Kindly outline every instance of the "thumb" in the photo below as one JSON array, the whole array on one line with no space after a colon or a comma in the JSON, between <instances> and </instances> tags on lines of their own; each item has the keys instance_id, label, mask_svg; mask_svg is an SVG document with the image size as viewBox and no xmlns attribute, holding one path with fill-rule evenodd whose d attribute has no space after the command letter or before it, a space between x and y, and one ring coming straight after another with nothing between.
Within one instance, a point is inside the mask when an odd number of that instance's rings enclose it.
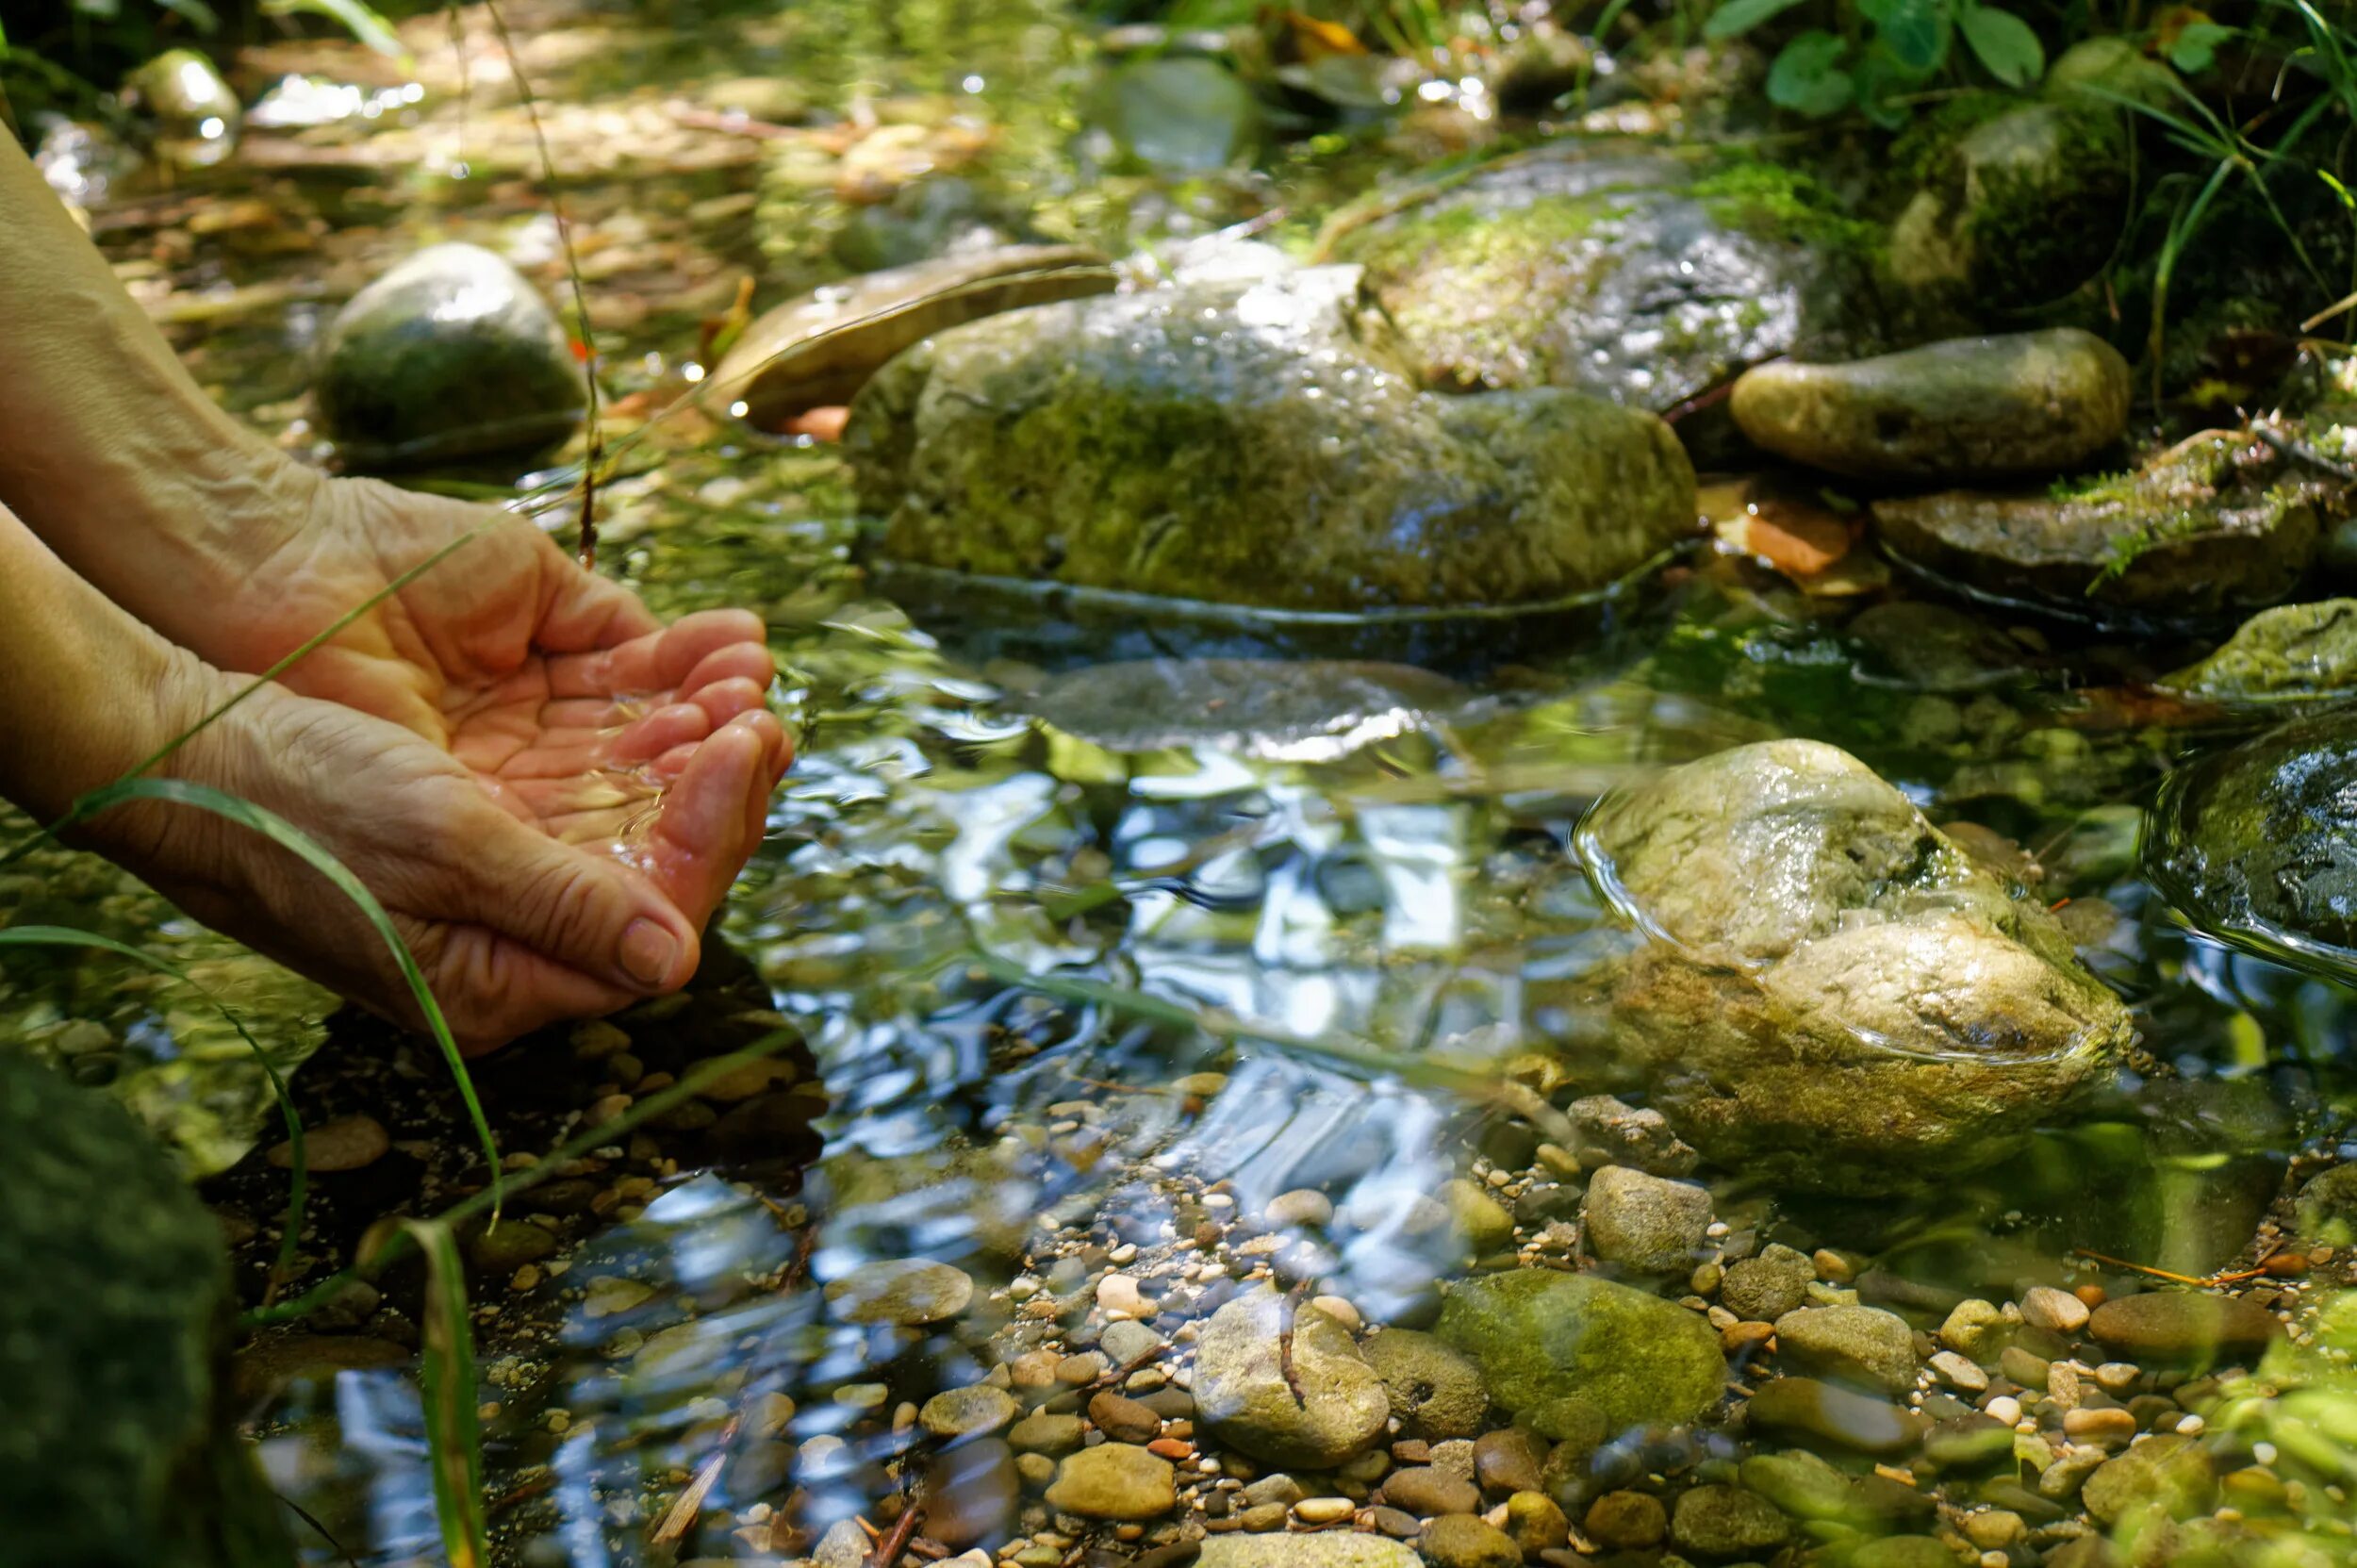
<instances>
[{"instance_id":1,"label":"thumb","mask_svg":"<svg viewBox=\"0 0 2357 1568\"><path fill-rule=\"evenodd\" d=\"M701 957L698 928L648 877L625 865L568 845L486 802L476 851L467 858L461 918L486 928L555 963L638 994L664 993L686 983Z\"/></svg>"}]
</instances>

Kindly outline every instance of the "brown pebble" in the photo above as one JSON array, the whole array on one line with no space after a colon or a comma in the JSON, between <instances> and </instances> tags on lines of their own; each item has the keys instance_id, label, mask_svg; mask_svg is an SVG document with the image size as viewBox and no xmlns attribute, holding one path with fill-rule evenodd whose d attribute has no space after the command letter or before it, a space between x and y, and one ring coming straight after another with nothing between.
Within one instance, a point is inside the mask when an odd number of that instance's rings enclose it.
<instances>
[{"instance_id":1,"label":"brown pebble","mask_svg":"<svg viewBox=\"0 0 2357 1568\"><path fill-rule=\"evenodd\" d=\"M2263 1266L2269 1276L2277 1278L2299 1278L2307 1274L2310 1266L2307 1258L2296 1252L2280 1252L2266 1259Z\"/></svg>"},{"instance_id":2,"label":"brown pebble","mask_svg":"<svg viewBox=\"0 0 2357 1568\"><path fill-rule=\"evenodd\" d=\"M1585 1532L1606 1546L1625 1550L1645 1550L1658 1545L1667 1534L1667 1511L1659 1500L1648 1494L1627 1491L1606 1493L1592 1503L1585 1518Z\"/></svg>"},{"instance_id":3,"label":"brown pebble","mask_svg":"<svg viewBox=\"0 0 2357 1568\"><path fill-rule=\"evenodd\" d=\"M1176 1462L1195 1458L1195 1451L1191 1444L1171 1438L1158 1438L1145 1444L1147 1452Z\"/></svg>"},{"instance_id":4,"label":"brown pebble","mask_svg":"<svg viewBox=\"0 0 2357 1568\"><path fill-rule=\"evenodd\" d=\"M1493 1497L1503 1497L1518 1492L1542 1489L1541 1474L1546 1457L1545 1445L1525 1429L1508 1428L1485 1433L1474 1443L1475 1477L1483 1492Z\"/></svg>"},{"instance_id":5,"label":"brown pebble","mask_svg":"<svg viewBox=\"0 0 2357 1568\"><path fill-rule=\"evenodd\" d=\"M1421 1465L1430 1463L1431 1453L1428 1442L1422 1440L1402 1440L1392 1444L1390 1452L1394 1461L1403 1465Z\"/></svg>"},{"instance_id":6,"label":"brown pebble","mask_svg":"<svg viewBox=\"0 0 2357 1568\"><path fill-rule=\"evenodd\" d=\"M2103 1304L2108 1298L2108 1294L2102 1285L2087 1281L2074 1288L2073 1294L2091 1310Z\"/></svg>"},{"instance_id":7,"label":"brown pebble","mask_svg":"<svg viewBox=\"0 0 2357 1568\"><path fill-rule=\"evenodd\" d=\"M1150 1444L1162 1435L1162 1417L1150 1408L1135 1400L1106 1390L1089 1400L1088 1411L1090 1420L1110 1438L1128 1443Z\"/></svg>"},{"instance_id":8,"label":"brown pebble","mask_svg":"<svg viewBox=\"0 0 2357 1568\"><path fill-rule=\"evenodd\" d=\"M1446 1475L1432 1467L1414 1467L1399 1470L1385 1479L1382 1491L1382 1502L1423 1517L1477 1512L1482 1505L1481 1493L1472 1484Z\"/></svg>"},{"instance_id":9,"label":"brown pebble","mask_svg":"<svg viewBox=\"0 0 2357 1568\"><path fill-rule=\"evenodd\" d=\"M305 1130L304 1141L306 1167L311 1172L336 1172L361 1168L385 1156L391 1145L387 1130L372 1117L363 1114L334 1118ZM292 1143L289 1139L274 1146L267 1152L269 1163L281 1168L292 1167Z\"/></svg>"},{"instance_id":10,"label":"brown pebble","mask_svg":"<svg viewBox=\"0 0 2357 1568\"><path fill-rule=\"evenodd\" d=\"M1395 1508L1388 1507L1376 1507L1370 1511L1369 1520L1376 1531L1391 1537L1403 1540L1413 1539L1421 1530L1421 1523L1412 1515Z\"/></svg>"},{"instance_id":11,"label":"brown pebble","mask_svg":"<svg viewBox=\"0 0 2357 1568\"><path fill-rule=\"evenodd\" d=\"M1722 1349L1730 1358L1761 1354L1771 1347L1774 1333L1773 1325L1763 1322L1737 1322L1726 1327L1722 1333Z\"/></svg>"}]
</instances>

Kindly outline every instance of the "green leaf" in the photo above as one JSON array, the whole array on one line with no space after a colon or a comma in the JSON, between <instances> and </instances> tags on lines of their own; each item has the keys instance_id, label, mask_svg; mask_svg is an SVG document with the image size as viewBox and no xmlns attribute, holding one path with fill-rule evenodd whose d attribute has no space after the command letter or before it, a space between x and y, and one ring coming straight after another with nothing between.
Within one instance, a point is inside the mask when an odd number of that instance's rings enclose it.
<instances>
[{"instance_id":1,"label":"green leaf","mask_svg":"<svg viewBox=\"0 0 2357 1568\"><path fill-rule=\"evenodd\" d=\"M267 15L282 17L297 14L320 15L343 27L354 39L376 52L406 62L410 54L387 20L361 0L261 0L260 9Z\"/></svg>"},{"instance_id":2,"label":"green leaf","mask_svg":"<svg viewBox=\"0 0 2357 1568\"><path fill-rule=\"evenodd\" d=\"M466 1065L440 1009L406 945L380 902L354 873L302 831L266 809L210 786L185 780L133 778L112 784L75 800L67 820L81 821L133 800L156 800L195 806L256 833L291 852L320 873L358 908L386 943L423 1018L447 1060L492 1174L499 1172L500 1157Z\"/></svg>"},{"instance_id":3,"label":"green leaf","mask_svg":"<svg viewBox=\"0 0 2357 1568\"><path fill-rule=\"evenodd\" d=\"M437 1516L450 1568L483 1568L488 1560L483 1495L473 1351L463 1265L451 1229L439 1220L405 1219L401 1228L415 1240L428 1265L420 1331L421 1348L420 1378L424 1417Z\"/></svg>"},{"instance_id":4,"label":"green leaf","mask_svg":"<svg viewBox=\"0 0 2357 1568\"><path fill-rule=\"evenodd\" d=\"M1948 0L1858 0L1858 11L1876 25L1875 49L1909 75L1923 76L1937 71L1946 60L1951 40L1952 23Z\"/></svg>"},{"instance_id":5,"label":"green leaf","mask_svg":"<svg viewBox=\"0 0 2357 1568\"><path fill-rule=\"evenodd\" d=\"M2043 75L2046 63L2042 45L2036 32L2017 15L1992 6L1970 5L1958 14L1957 25L1971 51L1986 70L2003 84L2018 89L2031 87Z\"/></svg>"},{"instance_id":6,"label":"green leaf","mask_svg":"<svg viewBox=\"0 0 2357 1568\"><path fill-rule=\"evenodd\" d=\"M72 8L78 14L103 20L110 21L120 19L120 0L73 0Z\"/></svg>"},{"instance_id":7,"label":"green leaf","mask_svg":"<svg viewBox=\"0 0 2357 1568\"><path fill-rule=\"evenodd\" d=\"M2180 31L2169 50L2169 63L2183 74L2197 74L2209 68L2214 63L2217 46L2234 36L2236 29L2211 22L2191 24Z\"/></svg>"},{"instance_id":8,"label":"green leaf","mask_svg":"<svg viewBox=\"0 0 2357 1568\"><path fill-rule=\"evenodd\" d=\"M1705 36L1711 41L1722 41L1739 36L1800 4L1802 0L1724 0L1711 15L1705 28Z\"/></svg>"},{"instance_id":9,"label":"green leaf","mask_svg":"<svg viewBox=\"0 0 2357 1568\"><path fill-rule=\"evenodd\" d=\"M210 35L219 29L219 17L213 8L203 0L156 0L158 8L178 16L189 22L200 34Z\"/></svg>"},{"instance_id":10,"label":"green leaf","mask_svg":"<svg viewBox=\"0 0 2357 1568\"><path fill-rule=\"evenodd\" d=\"M1775 106L1814 118L1824 118L1847 108L1854 98L1854 83L1838 63L1848 49L1845 41L1821 30L1811 30L1793 39L1780 51L1771 70L1767 84L1768 97Z\"/></svg>"},{"instance_id":11,"label":"green leaf","mask_svg":"<svg viewBox=\"0 0 2357 1568\"><path fill-rule=\"evenodd\" d=\"M271 1083L289 1140L289 1190L279 1251L272 1275L272 1283L292 1277L296 1249L305 1213L307 1183L307 1156L303 1128L285 1082L264 1048L251 1035L237 1014L179 966L158 956L101 934L64 927L31 925L0 929L0 946L44 946L97 949L123 957L173 979L197 993L242 1039Z\"/></svg>"}]
</instances>

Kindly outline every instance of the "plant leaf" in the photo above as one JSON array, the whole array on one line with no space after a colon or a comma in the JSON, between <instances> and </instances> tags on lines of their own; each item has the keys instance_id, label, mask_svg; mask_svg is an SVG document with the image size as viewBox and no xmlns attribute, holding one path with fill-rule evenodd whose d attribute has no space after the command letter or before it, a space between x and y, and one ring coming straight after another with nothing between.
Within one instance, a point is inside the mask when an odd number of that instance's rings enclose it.
<instances>
[{"instance_id":1,"label":"plant leaf","mask_svg":"<svg viewBox=\"0 0 2357 1568\"><path fill-rule=\"evenodd\" d=\"M303 1128L285 1081L263 1047L251 1034L236 1013L180 967L157 955L101 934L64 927L31 925L0 929L0 946L44 946L97 949L125 958L184 983L206 1000L245 1043L271 1083L288 1138L290 1152L289 1191L280 1246L272 1276L272 1286L292 1275L296 1248L305 1212L307 1186L307 1156Z\"/></svg>"},{"instance_id":2,"label":"plant leaf","mask_svg":"<svg viewBox=\"0 0 2357 1568\"><path fill-rule=\"evenodd\" d=\"M406 62L411 56L387 21L362 0L261 0L260 8L264 14L278 17L307 13L326 18L345 29L354 39L377 53Z\"/></svg>"},{"instance_id":3,"label":"plant leaf","mask_svg":"<svg viewBox=\"0 0 2357 1568\"><path fill-rule=\"evenodd\" d=\"M2042 44L2035 31L2018 16L1994 6L1971 5L1960 12L1956 23L1973 55L2002 84L2018 89L2034 85L2044 74L2046 62Z\"/></svg>"},{"instance_id":4,"label":"plant leaf","mask_svg":"<svg viewBox=\"0 0 2357 1568\"><path fill-rule=\"evenodd\" d=\"M203 0L155 0L160 9L183 18L202 34L209 35L217 31L220 24L218 14Z\"/></svg>"},{"instance_id":5,"label":"plant leaf","mask_svg":"<svg viewBox=\"0 0 2357 1568\"><path fill-rule=\"evenodd\" d=\"M480 1435L475 1395L474 1359L463 1266L451 1228L439 1220L404 1219L402 1228L416 1243L426 1263L427 1279L422 1310L420 1378L423 1411L437 1516L450 1568L483 1568L488 1560L481 1473Z\"/></svg>"},{"instance_id":6,"label":"plant leaf","mask_svg":"<svg viewBox=\"0 0 2357 1568\"><path fill-rule=\"evenodd\" d=\"M1845 41L1822 30L1810 30L1793 39L1779 52L1768 77L1767 91L1772 104L1814 118L1824 118L1847 108L1854 98L1854 82L1838 63L1848 49Z\"/></svg>"},{"instance_id":7,"label":"plant leaf","mask_svg":"<svg viewBox=\"0 0 2357 1568\"><path fill-rule=\"evenodd\" d=\"M1799 4L1802 0L1725 0L1711 15L1705 27L1705 37L1712 41L1722 41L1740 36Z\"/></svg>"},{"instance_id":8,"label":"plant leaf","mask_svg":"<svg viewBox=\"0 0 2357 1568\"><path fill-rule=\"evenodd\" d=\"M2200 22L2183 28L2170 44L2168 55L2169 63L2182 73L2192 74L2206 70L2215 62L2217 46L2235 35L2235 29L2212 22Z\"/></svg>"},{"instance_id":9,"label":"plant leaf","mask_svg":"<svg viewBox=\"0 0 2357 1568\"><path fill-rule=\"evenodd\" d=\"M488 1170L496 1176L502 1162L462 1056L412 954L380 902L356 876L301 830L263 808L212 787L187 780L129 778L77 798L69 813L69 820L80 821L131 800L157 800L198 807L255 832L294 854L321 874L360 910L385 942L429 1029L445 1056L485 1154Z\"/></svg>"},{"instance_id":10,"label":"plant leaf","mask_svg":"<svg viewBox=\"0 0 2357 1568\"><path fill-rule=\"evenodd\" d=\"M1858 0L1858 10L1877 26L1874 48L1906 74L1920 77L1937 72L1946 60L1951 40L1952 20L1947 0Z\"/></svg>"}]
</instances>

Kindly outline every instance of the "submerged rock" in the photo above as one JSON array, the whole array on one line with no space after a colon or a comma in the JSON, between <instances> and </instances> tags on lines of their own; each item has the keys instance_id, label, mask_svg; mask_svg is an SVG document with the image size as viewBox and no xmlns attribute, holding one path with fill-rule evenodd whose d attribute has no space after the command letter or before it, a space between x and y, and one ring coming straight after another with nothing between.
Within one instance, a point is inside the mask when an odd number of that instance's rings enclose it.
<instances>
[{"instance_id":1,"label":"submerged rock","mask_svg":"<svg viewBox=\"0 0 2357 1568\"><path fill-rule=\"evenodd\" d=\"M1048 677L1021 705L1061 730L1113 751L1135 751L1205 745L1267 757L1327 758L1396 735L1464 700L1465 688L1442 676L1411 666L1353 661L1295 661L1214 658L1169 658L1100 665Z\"/></svg>"},{"instance_id":2,"label":"submerged rock","mask_svg":"<svg viewBox=\"0 0 2357 1568\"><path fill-rule=\"evenodd\" d=\"M2357 712L2338 710L2281 724L2239 747L2195 762L2172 777L2153 813L2146 848L2148 868L2166 896L2203 932L2272 955L2302 960L2344 976L2357 976Z\"/></svg>"},{"instance_id":3,"label":"submerged rock","mask_svg":"<svg viewBox=\"0 0 2357 1568\"><path fill-rule=\"evenodd\" d=\"M1375 197L1371 217L1343 213L1320 240L1323 255L1364 264L1376 295L1409 342L1420 372L1430 385L1459 388L1568 387L1662 413L1764 360L1786 355L1838 359L1877 347L1871 236L1802 179L1770 164L1709 164L1639 141L1566 140Z\"/></svg>"},{"instance_id":4,"label":"submerged rock","mask_svg":"<svg viewBox=\"0 0 2357 1568\"><path fill-rule=\"evenodd\" d=\"M209 58L196 50L183 48L162 54L132 73L124 81L126 100L153 121L157 148L169 161L191 168L210 166L227 157L234 149L244 120L239 99Z\"/></svg>"},{"instance_id":5,"label":"submerged rock","mask_svg":"<svg viewBox=\"0 0 2357 1568\"><path fill-rule=\"evenodd\" d=\"M228 1339L236 1304L219 1226L144 1132L113 1101L71 1084L14 1048L0 1049L0 1388L6 1388L7 1419L0 1422L0 1511L8 1534L0 1557L18 1563L167 1563L185 1568L276 1568L295 1561L280 1510L235 1423L235 1399L226 1385Z\"/></svg>"},{"instance_id":6,"label":"submerged rock","mask_svg":"<svg viewBox=\"0 0 2357 1568\"><path fill-rule=\"evenodd\" d=\"M745 404L744 420L769 431L810 407L848 404L886 360L935 332L1022 306L1113 291L1117 277L1108 258L1085 246L1008 246L873 272L780 305L751 322L707 381L706 404L717 410Z\"/></svg>"},{"instance_id":7,"label":"submerged rock","mask_svg":"<svg viewBox=\"0 0 2357 1568\"><path fill-rule=\"evenodd\" d=\"M2322 515L2339 503L2332 485L2291 467L2268 446L2243 435L2215 432L2189 438L2128 473L2050 493L2003 496L1960 491L1877 502L1871 512L1886 547L1936 575L2002 598L2031 602L2072 615L2127 614L2197 618L2249 611L2284 597L2304 574L2316 547Z\"/></svg>"},{"instance_id":8,"label":"submerged rock","mask_svg":"<svg viewBox=\"0 0 2357 1568\"><path fill-rule=\"evenodd\" d=\"M585 408L585 384L564 330L533 287L504 260L481 247L453 243L432 246L393 266L348 301L325 333L313 396L322 427L348 467L391 469L550 446L570 435Z\"/></svg>"},{"instance_id":9,"label":"submerged rock","mask_svg":"<svg viewBox=\"0 0 2357 1568\"><path fill-rule=\"evenodd\" d=\"M2062 927L1935 831L1904 796L1844 752L1816 742L1787 740L1747 745L1673 770L1646 787L1607 799L1580 835L1584 858L1615 900L1657 937L1608 975L1622 1050L1679 1133L1725 1166L1796 1187L1872 1192L1996 1163L2033 1128L2099 1082L2134 1036L2126 1008L2077 962Z\"/></svg>"},{"instance_id":10,"label":"submerged rock","mask_svg":"<svg viewBox=\"0 0 2357 1568\"><path fill-rule=\"evenodd\" d=\"M2248 619L2224 645L2200 662L2162 679L2161 686L2190 698L2237 705L2268 706L2337 701L2357 695L2357 599L2337 599L2269 608Z\"/></svg>"},{"instance_id":11,"label":"submerged rock","mask_svg":"<svg viewBox=\"0 0 2357 1568\"><path fill-rule=\"evenodd\" d=\"M1750 370L1737 382L1731 401L1734 419L1752 442L1794 461L1854 478L1950 482L2073 470L2119 441L2126 429L2132 390L2129 365L2110 344L2076 328L1953 340L1845 364L1776 363Z\"/></svg>"},{"instance_id":12,"label":"submerged rock","mask_svg":"<svg viewBox=\"0 0 2357 1568\"><path fill-rule=\"evenodd\" d=\"M1202 1541L1196 1568L1425 1568L1424 1559L1407 1543L1372 1535L1339 1530L1315 1533L1280 1533L1266 1535L1237 1533L1211 1535Z\"/></svg>"},{"instance_id":13,"label":"submerged rock","mask_svg":"<svg viewBox=\"0 0 2357 1568\"><path fill-rule=\"evenodd\" d=\"M1220 1440L1272 1464L1324 1469L1339 1464L1374 1443L1391 1414L1391 1401L1376 1371L1368 1365L1345 1328L1314 1307L1300 1306L1294 1315L1291 1362L1301 1392L1297 1398L1280 1365L1281 1304L1276 1293L1263 1287L1228 1303L1211 1315L1200 1334L1193 1392L1200 1420Z\"/></svg>"},{"instance_id":14,"label":"submerged rock","mask_svg":"<svg viewBox=\"0 0 2357 1568\"><path fill-rule=\"evenodd\" d=\"M1665 1300L1598 1277L1541 1269L1519 1269L1469 1279L1447 1294L1435 1333L1480 1365L1494 1401L1519 1415L1578 1398L1602 1411L1609 1430L1689 1423L1716 1406L1727 1371L1716 1334L1700 1315Z\"/></svg>"},{"instance_id":15,"label":"submerged rock","mask_svg":"<svg viewBox=\"0 0 2357 1568\"><path fill-rule=\"evenodd\" d=\"M1913 288L1953 291L1979 313L2017 310L2059 300L2096 273L2110 256L2127 214L2132 180L2120 111L2074 99L2019 105L1984 117L1924 158L1923 182L1892 224L1889 244L1890 272L1900 283ZM1967 105L1964 119L1982 113L1978 106ZM2008 101L1992 94L1991 107Z\"/></svg>"},{"instance_id":16,"label":"submerged rock","mask_svg":"<svg viewBox=\"0 0 2357 1568\"><path fill-rule=\"evenodd\" d=\"M1602 589L1638 569L1694 526L1691 466L1660 421L1559 389L1456 399L1417 391L1355 269L1327 268L1249 284L1203 285L1039 306L946 331L897 357L859 394L846 436L863 509L884 518L883 551L904 561L960 571L1290 610L1450 609L1543 602Z\"/></svg>"}]
</instances>

